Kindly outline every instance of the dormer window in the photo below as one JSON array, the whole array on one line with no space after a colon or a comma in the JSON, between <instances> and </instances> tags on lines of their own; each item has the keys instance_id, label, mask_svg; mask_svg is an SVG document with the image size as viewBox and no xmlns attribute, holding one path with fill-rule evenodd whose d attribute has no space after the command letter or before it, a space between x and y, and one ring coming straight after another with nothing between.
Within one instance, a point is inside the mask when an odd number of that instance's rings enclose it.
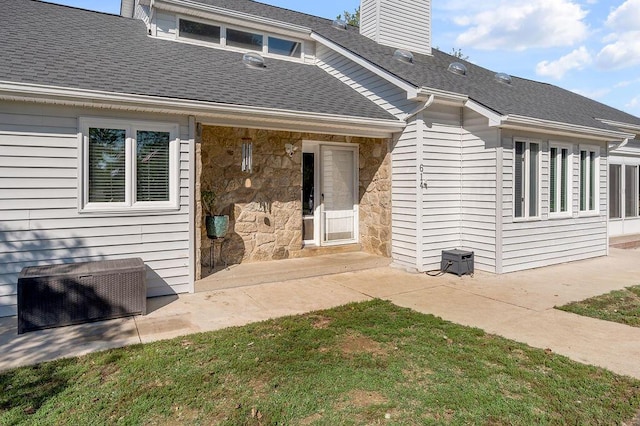
<instances>
[{"instance_id":1,"label":"dormer window","mask_svg":"<svg viewBox=\"0 0 640 426\"><path fill-rule=\"evenodd\" d=\"M226 28L226 45L239 48L244 49L259 51L263 51L263 42L264 38L263 35L243 31L229 28Z\"/></svg>"},{"instance_id":2,"label":"dormer window","mask_svg":"<svg viewBox=\"0 0 640 426\"><path fill-rule=\"evenodd\" d=\"M221 40L221 30L220 26L216 26L203 23L180 19L179 29L181 37L213 43L219 44Z\"/></svg>"},{"instance_id":3,"label":"dormer window","mask_svg":"<svg viewBox=\"0 0 640 426\"><path fill-rule=\"evenodd\" d=\"M268 53L292 57L299 58L301 57L301 53L302 47L300 42L297 42L274 37L268 37Z\"/></svg>"},{"instance_id":4,"label":"dormer window","mask_svg":"<svg viewBox=\"0 0 640 426\"><path fill-rule=\"evenodd\" d=\"M264 55L273 55L277 56L301 59L303 50L303 43L300 41L292 40L261 33L249 31L242 29L229 27L223 24L219 25L195 21L190 19L178 18L178 30L177 38L181 39L229 48L233 50L258 52Z\"/></svg>"}]
</instances>

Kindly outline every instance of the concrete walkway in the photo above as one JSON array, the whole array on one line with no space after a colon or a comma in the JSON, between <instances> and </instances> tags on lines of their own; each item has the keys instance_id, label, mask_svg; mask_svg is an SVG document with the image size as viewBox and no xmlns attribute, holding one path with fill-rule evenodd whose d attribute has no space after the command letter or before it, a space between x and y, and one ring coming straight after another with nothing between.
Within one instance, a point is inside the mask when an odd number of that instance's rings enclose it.
<instances>
[{"instance_id":1,"label":"concrete walkway","mask_svg":"<svg viewBox=\"0 0 640 426\"><path fill-rule=\"evenodd\" d=\"M386 267L199 293L179 296L149 299L147 316L121 319L16 335L16 318L0 319L0 370L62 357L73 356L110 348L174 337L191 333L218 329L278 317L334 307L347 303L379 298L389 300L398 305L433 314L457 323L481 328L492 333L568 356L577 361L607 368L617 373L640 378L640 329L583 317L553 309L553 307L640 283L640 251L611 249L612 256L499 276L485 273L459 278L453 275L430 277L423 274L412 274Z\"/></svg>"}]
</instances>

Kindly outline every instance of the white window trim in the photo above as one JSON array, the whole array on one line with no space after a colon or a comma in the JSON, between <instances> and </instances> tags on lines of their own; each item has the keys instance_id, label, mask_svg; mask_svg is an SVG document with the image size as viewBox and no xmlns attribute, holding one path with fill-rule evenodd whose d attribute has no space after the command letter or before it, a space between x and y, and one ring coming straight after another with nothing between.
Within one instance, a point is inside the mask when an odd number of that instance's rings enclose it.
<instances>
[{"instance_id":1,"label":"white window trim","mask_svg":"<svg viewBox=\"0 0 640 426\"><path fill-rule=\"evenodd\" d=\"M553 219L558 218L569 218L573 216L573 175L574 149L572 144L553 141L549 141L549 149L548 153L549 163L549 193L549 217ZM551 148L564 149L568 149L567 168L567 211L563 212L561 211L555 212L551 212L551 161L554 161L551 157ZM561 206L560 184L556 189L556 205ZM561 157L556 164L556 170L560 170Z\"/></svg>"},{"instance_id":2,"label":"white window trim","mask_svg":"<svg viewBox=\"0 0 640 426\"><path fill-rule=\"evenodd\" d=\"M146 213L158 211L176 210L180 208L179 190L180 186L180 150L179 125L174 123L129 120L93 117L79 117L78 151L79 155L78 192L79 213L130 213L141 212ZM89 203L89 152L88 148L89 138L89 128L123 128L126 132L125 155L125 203ZM135 202L135 170L136 166L135 157L135 133L140 130L170 132L169 159L169 201Z\"/></svg>"},{"instance_id":3,"label":"white window trim","mask_svg":"<svg viewBox=\"0 0 640 426\"><path fill-rule=\"evenodd\" d=\"M542 167L542 141L538 139L520 138L514 138L513 141L513 183L513 222L519 222L536 221L541 219L541 215ZM515 193L516 195L515 163L516 143L526 143L524 157L523 179L525 180L524 198L523 217L515 217ZM530 190L531 186L529 182L530 170L530 151L529 147L532 143L538 145L538 150L539 156L537 164L537 174L538 178L537 187L537 211L535 216L529 216L529 210Z\"/></svg>"},{"instance_id":4,"label":"white window trim","mask_svg":"<svg viewBox=\"0 0 640 426\"><path fill-rule=\"evenodd\" d=\"M598 216L600 213L600 183L601 179L600 164L600 147L596 145L583 145L579 145L578 158L578 206L579 216L582 217ZM587 204L587 209L583 211L580 207L581 197L580 183L581 184L580 178L582 170L581 154L582 150L588 152L586 153L595 152L595 166L596 172L595 176L596 178L594 199L595 201L594 210L590 210ZM586 185L586 205L590 197L590 190L589 185ZM590 176L590 161L587 161L587 169L585 176Z\"/></svg>"},{"instance_id":5,"label":"white window trim","mask_svg":"<svg viewBox=\"0 0 640 426\"><path fill-rule=\"evenodd\" d=\"M193 44L205 47L212 47L224 50L242 53L251 52L255 52L259 53L265 57L274 58L296 62L305 62L305 42L304 40L268 32L254 30L254 29L224 24L219 22L206 20L184 15L176 15L176 27L175 36L177 41L189 44ZM214 43L180 36L180 19L220 27L220 43ZM263 45L261 51L255 50L250 50L227 45L227 28L262 35L263 37ZM268 52L269 37L277 38L293 42L300 43L301 54L300 58L289 56L274 54Z\"/></svg>"}]
</instances>

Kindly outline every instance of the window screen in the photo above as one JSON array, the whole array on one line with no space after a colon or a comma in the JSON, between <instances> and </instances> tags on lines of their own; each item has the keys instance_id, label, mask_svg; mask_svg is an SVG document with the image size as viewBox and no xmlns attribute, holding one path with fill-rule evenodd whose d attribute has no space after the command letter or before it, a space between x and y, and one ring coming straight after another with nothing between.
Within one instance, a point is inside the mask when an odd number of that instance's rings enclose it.
<instances>
[{"instance_id":1,"label":"window screen","mask_svg":"<svg viewBox=\"0 0 640 426\"><path fill-rule=\"evenodd\" d=\"M126 130L105 128L89 128L88 164L89 182L88 195L89 202L110 203L125 202L126 156L125 148L126 144Z\"/></svg>"}]
</instances>

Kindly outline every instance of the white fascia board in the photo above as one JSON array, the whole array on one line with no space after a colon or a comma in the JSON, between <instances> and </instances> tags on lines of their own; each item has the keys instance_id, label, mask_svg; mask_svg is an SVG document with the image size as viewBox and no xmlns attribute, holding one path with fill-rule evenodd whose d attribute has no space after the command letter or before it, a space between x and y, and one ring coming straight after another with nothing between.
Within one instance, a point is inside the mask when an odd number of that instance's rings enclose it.
<instances>
[{"instance_id":1,"label":"white fascia board","mask_svg":"<svg viewBox=\"0 0 640 426\"><path fill-rule=\"evenodd\" d=\"M418 100L420 97L420 92L419 88L405 81L370 62L358 55L330 40L314 32L311 33L311 38L326 47L338 53L387 81L403 90L407 93L407 99L412 100Z\"/></svg>"},{"instance_id":2,"label":"white fascia board","mask_svg":"<svg viewBox=\"0 0 640 426\"><path fill-rule=\"evenodd\" d=\"M179 115L196 115L200 121L206 121L221 126L233 126L298 131L304 131L367 137L388 138L404 129L407 123L391 119L387 120L277 109L186 100L179 99L78 89L0 81L0 100L30 102L91 108L98 108Z\"/></svg>"},{"instance_id":3,"label":"white fascia board","mask_svg":"<svg viewBox=\"0 0 640 426\"><path fill-rule=\"evenodd\" d=\"M629 133L611 130L601 129L560 122L538 119L530 117L515 115L507 115L502 118L500 127L504 128L530 130L535 129L553 134L567 136L574 136L578 135L582 138L603 141L625 141L634 137L635 135Z\"/></svg>"},{"instance_id":4,"label":"white fascia board","mask_svg":"<svg viewBox=\"0 0 640 426\"><path fill-rule=\"evenodd\" d=\"M640 134L640 125L636 125L628 123L620 122L605 119L601 119L597 118L596 119L604 124L626 131L634 132L637 136L638 135Z\"/></svg>"},{"instance_id":5,"label":"white fascia board","mask_svg":"<svg viewBox=\"0 0 640 426\"><path fill-rule=\"evenodd\" d=\"M467 95L460 94L443 90L427 87L423 87L419 89L418 96L421 98L426 98L432 95L434 95L440 103L446 103L458 106L463 106L463 104L469 100Z\"/></svg>"},{"instance_id":6,"label":"white fascia board","mask_svg":"<svg viewBox=\"0 0 640 426\"><path fill-rule=\"evenodd\" d=\"M276 28L294 33L298 36L302 35L309 36L311 29L306 27L263 17L249 14L190 0L154 0L154 8L179 14L193 15L193 12L200 12L201 16L210 18L213 16L226 18L225 21L246 27L251 27L255 24L260 24L270 28Z\"/></svg>"},{"instance_id":7,"label":"white fascia board","mask_svg":"<svg viewBox=\"0 0 640 426\"><path fill-rule=\"evenodd\" d=\"M499 126L502 122L503 116L488 108L472 100L467 100L465 103L465 107L487 118L489 122L489 127L495 127Z\"/></svg>"}]
</instances>

